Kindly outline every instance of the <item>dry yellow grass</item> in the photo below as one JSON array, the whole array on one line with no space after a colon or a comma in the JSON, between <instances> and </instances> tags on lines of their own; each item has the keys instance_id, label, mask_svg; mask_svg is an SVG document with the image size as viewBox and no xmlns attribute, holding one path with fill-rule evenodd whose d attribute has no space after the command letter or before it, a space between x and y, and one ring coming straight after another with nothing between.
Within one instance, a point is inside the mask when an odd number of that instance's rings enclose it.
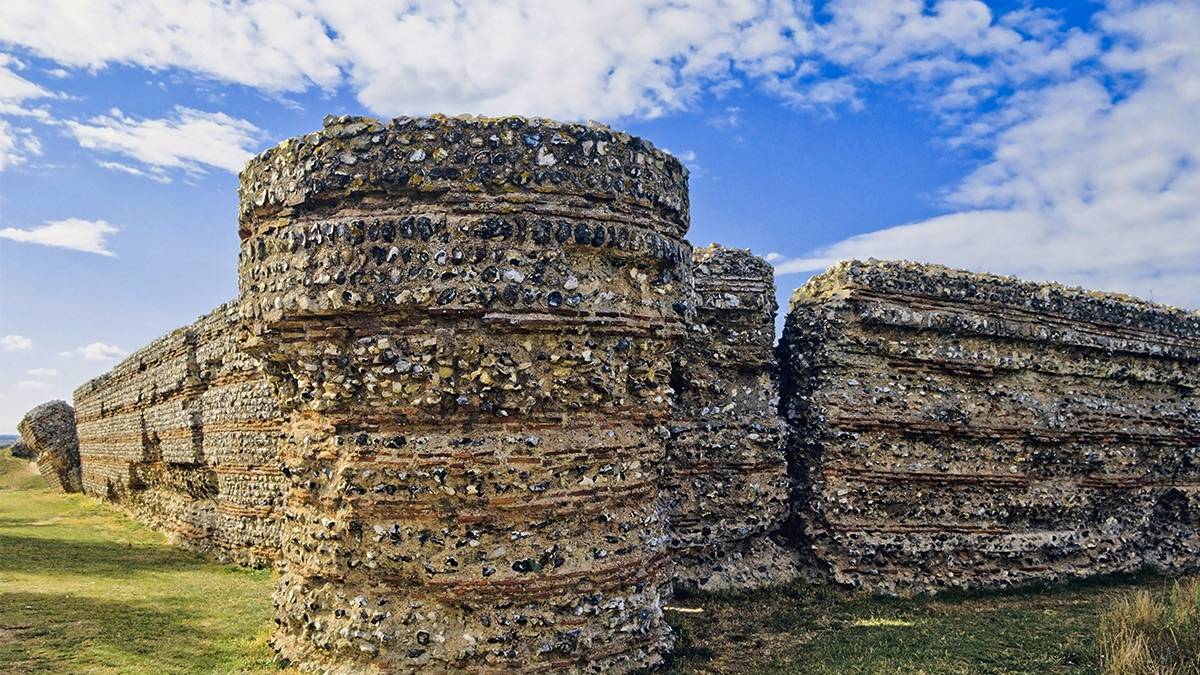
<instances>
[{"instance_id":1,"label":"dry yellow grass","mask_svg":"<svg viewBox=\"0 0 1200 675\"><path fill-rule=\"evenodd\" d=\"M1200 579L1175 583L1170 591L1156 596L1145 590L1140 590L1118 600L1101 616L1099 636L1102 664L1105 672L1114 675L1180 675L1200 673Z\"/></svg>"}]
</instances>

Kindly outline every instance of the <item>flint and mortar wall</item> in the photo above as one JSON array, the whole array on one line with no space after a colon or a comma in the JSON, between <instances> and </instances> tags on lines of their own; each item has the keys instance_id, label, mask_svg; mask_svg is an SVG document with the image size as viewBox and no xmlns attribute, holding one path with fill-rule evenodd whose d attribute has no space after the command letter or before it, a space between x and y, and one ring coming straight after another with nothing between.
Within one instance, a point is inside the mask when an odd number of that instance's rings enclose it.
<instances>
[{"instance_id":1,"label":"flint and mortar wall","mask_svg":"<svg viewBox=\"0 0 1200 675\"><path fill-rule=\"evenodd\" d=\"M773 365L776 302L772 266L747 251L711 246L693 252L694 314L687 326L687 335L675 358L673 379L676 407L662 485L667 504L676 584L707 590L750 588L786 580L795 574L795 551L782 548L767 536L777 531L788 511L788 484L784 445L784 426L777 413L778 394Z\"/></svg>"},{"instance_id":2,"label":"flint and mortar wall","mask_svg":"<svg viewBox=\"0 0 1200 675\"><path fill-rule=\"evenodd\" d=\"M795 506L804 543L838 582L884 591L934 591L948 587L990 586L1156 567L1172 570L1195 567L1200 560L1200 316L1130 298L923 265L872 261L841 263L799 289L793 298L781 346L784 410L792 428L791 463L799 488Z\"/></svg>"},{"instance_id":3,"label":"flint and mortar wall","mask_svg":"<svg viewBox=\"0 0 1200 675\"><path fill-rule=\"evenodd\" d=\"M147 346L75 392L83 488L170 532L183 545L256 565L279 559L274 646L293 662L334 671L465 669L629 670L657 664L672 640L661 609L672 578L697 588L748 588L795 575L797 554L777 544L792 475L790 537L838 582L887 592L1005 584L1157 566L1192 568L1200 555L1200 316L1126 298L928 266L878 262L840 264L796 292L779 351L783 399L777 400L772 345L775 304L770 266L745 252L689 247L686 170L644 141L606 128L521 119L401 118L390 122L344 117L255 157L241 177L239 299ZM790 426L785 453L778 402Z\"/></svg>"},{"instance_id":4,"label":"flint and mortar wall","mask_svg":"<svg viewBox=\"0 0 1200 675\"><path fill-rule=\"evenodd\" d=\"M236 308L231 302L135 352L109 372L82 385L75 393L84 492L114 501L140 519L166 531L178 544L248 564L265 564L278 557L280 512L285 482L278 456L284 426L278 406L254 360L238 348Z\"/></svg>"},{"instance_id":5,"label":"flint and mortar wall","mask_svg":"<svg viewBox=\"0 0 1200 675\"><path fill-rule=\"evenodd\" d=\"M289 659L312 666L362 671L600 669L617 673L658 663L671 638L659 595L669 573L666 531L659 491L671 401L671 358L681 338L691 292L686 173L678 161L639 139L607 129L537 120L434 117L388 121L331 117L322 131L287 142L253 159L241 177L240 302L249 337L246 347L261 360L290 422L282 456L290 475L274 644Z\"/></svg>"}]
</instances>

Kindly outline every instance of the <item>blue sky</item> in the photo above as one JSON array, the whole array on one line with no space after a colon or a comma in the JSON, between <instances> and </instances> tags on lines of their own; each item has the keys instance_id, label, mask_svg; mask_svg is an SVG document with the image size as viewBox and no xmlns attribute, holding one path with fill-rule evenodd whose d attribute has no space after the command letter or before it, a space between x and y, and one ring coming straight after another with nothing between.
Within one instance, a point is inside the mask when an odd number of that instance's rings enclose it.
<instances>
[{"instance_id":1,"label":"blue sky","mask_svg":"<svg viewBox=\"0 0 1200 675\"><path fill-rule=\"evenodd\" d=\"M12 430L25 410L49 398L70 398L75 385L108 369L125 354L236 295L236 172L249 156L287 137L315 130L328 112L390 116L431 112L539 115L571 120L597 119L640 135L677 154L691 167L692 241L750 248L776 263L781 305L807 277L840 257L905 258L1135 294L1180 306L1200 309L1200 39L1200 2L1066 2L690 0L554 0L175 2L7 0L0 7L0 433Z\"/></svg>"}]
</instances>

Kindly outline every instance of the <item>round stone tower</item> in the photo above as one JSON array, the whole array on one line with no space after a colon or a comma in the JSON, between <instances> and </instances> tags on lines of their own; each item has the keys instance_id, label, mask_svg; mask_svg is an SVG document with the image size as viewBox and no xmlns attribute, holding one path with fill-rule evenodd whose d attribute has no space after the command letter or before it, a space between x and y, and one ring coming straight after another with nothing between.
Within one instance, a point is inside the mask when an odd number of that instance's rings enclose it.
<instances>
[{"instance_id":1,"label":"round stone tower","mask_svg":"<svg viewBox=\"0 0 1200 675\"><path fill-rule=\"evenodd\" d=\"M289 478L274 643L283 656L302 664L335 671L495 670L629 670L655 664L671 642L658 594L670 570L659 490L670 401L671 358L683 332L691 280L686 171L677 160L640 139L605 128L517 118L401 118L391 121L330 117L321 131L286 141L254 158L240 177L240 304L246 349L260 358L290 422L283 458Z\"/></svg>"}]
</instances>

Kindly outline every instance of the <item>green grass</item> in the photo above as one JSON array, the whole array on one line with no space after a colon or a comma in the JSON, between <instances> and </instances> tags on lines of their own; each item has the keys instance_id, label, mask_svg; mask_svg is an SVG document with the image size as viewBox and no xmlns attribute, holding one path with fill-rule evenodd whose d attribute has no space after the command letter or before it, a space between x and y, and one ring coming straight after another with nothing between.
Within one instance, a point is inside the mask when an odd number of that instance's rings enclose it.
<instances>
[{"instance_id":1,"label":"green grass","mask_svg":"<svg viewBox=\"0 0 1200 675\"><path fill-rule=\"evenodd\" d=\"M668 619L677 632L676 649L667 671L671 673L722 672L847 674L854 673L1097 673L1101 667L1097 636L1100 615L1116 601L1134 590L1168 591L1171 580L1145 574L1138 577L1106 578L1052 586L902 599L873 597L825 587L797 583L754 593L713 594L676 599L670 606L704 610L701 614L667 610Z\"/></svg>"},{"instance_id":2,"label":"green grass","mask_svg":"<svg viewBox=\"0 0 1200 675\"><path fill-rule=\"evenodd\" d=\"M78 672L95 673L224 673L277 671L277 667L266 641L271 625L272 573L221 565L168 545L162 535L129 519L108 506L88 497L51 493L37 475L37 487L31 487L24 460L0 458L0 673Z\"/></svg>"},{"instance_id":3,"label":"green grass","mask_svg":"<svg viewBox=\"0 0 1200 675\"><path fill-rule=\"evenodd\" d=\"M162 536L89 497L51 493L23 461L0 455L0 672L175 673L277 672L278 666L265 640L271 628L272 573L221 565L169 546ZM1149 576L1091 581L1046 588L904 599L879 598L798 583L754 593L701 595L676 599L670 606L703 609L702 613L666 612L678 638L666 672L803 673L1095 673L1101 668L1097 636L1100 614L1135 589L1164 593L1171 580Z\"/></svg>"},{"instance_id":4,"label":"green grass","mask_svg":"<svg viewBox=\"0 0 1200 675\"><path fill-rule=\"evenodd\" d=\"M13 458L6 448L0 450L0 490L31 490L46 487L46 483L37 471L34 464L26 459Z\"/></svg>"}]
</instances>

